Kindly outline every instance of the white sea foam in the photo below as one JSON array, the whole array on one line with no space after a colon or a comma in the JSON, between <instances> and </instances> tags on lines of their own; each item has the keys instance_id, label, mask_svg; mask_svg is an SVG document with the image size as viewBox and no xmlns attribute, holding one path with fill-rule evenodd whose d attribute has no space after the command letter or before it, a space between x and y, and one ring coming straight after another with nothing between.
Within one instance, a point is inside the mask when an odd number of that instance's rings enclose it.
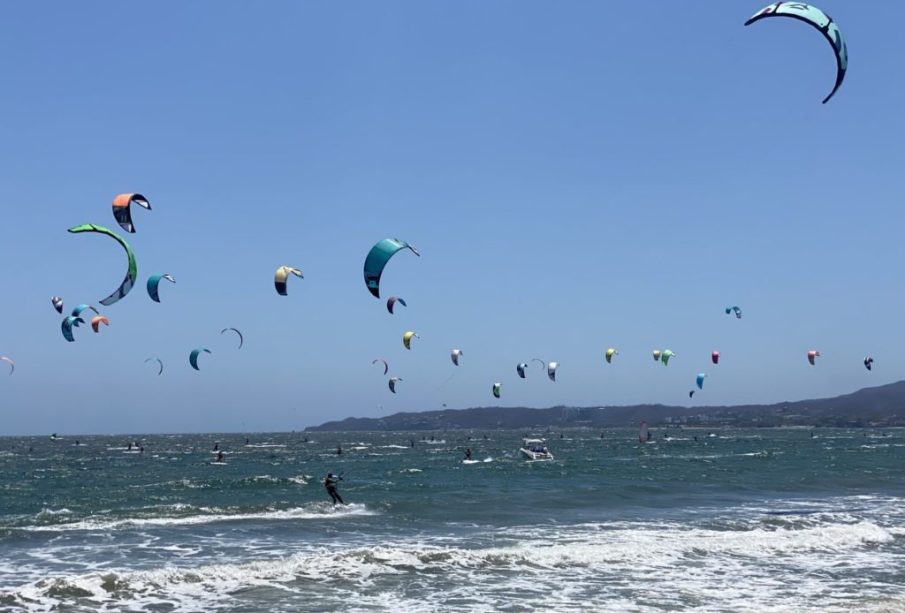
<instances>
[{"instance_id":1,"label":"white sea foam","mask_svg":"<svg viewBox=\"0 0 905 613\"><path fill-rule=\"evenodd\" d=\"M865 569L894 573L900 566L898 555L886 549L895 537L884 525L846 513L841 508L816 515L782 517L780 523L772 523L755 511L738 518L726 517L718 530L684 522L604 522L569 526L551 525L475 531L483 536L477 541L466 535L396 538L369 545L314 547L277 559L234 561L191 567L169 565L145 570L107 570L43 579L0 592L0 604L15 604L34 611L45 611L75 601L104 610L156 608L227 610L241 607L243 594L262 589L283 604L280 610L419 611L463 610L479 611L543 609L559 611L597 610L650 612L663 610L728 611L893 611L905 608L901 587L865 575Z\"/></svg>"},{"instance_id":2,"label":"white sea foam","mask_svg":"<svg viewBox=\"0 0 905 613\"><path fill-rule=\"evenodd\" d=\"M136 527L197 525L217 522L262 520L269 521L311 519L339 519L349 516L375 515L376 513L360 503L334 507L326 503L312 503L303 507L247 513L213 507L193 507L189 505L162 505L157 512L177 511L185 513L180 515L156 515L146 512L149 516L114 519L94 516L74 522L24 526L16 528L20 530L40 532L45 531L61 532L78 530L99 531L124 529Z\"/></svg>"}]
</instances>

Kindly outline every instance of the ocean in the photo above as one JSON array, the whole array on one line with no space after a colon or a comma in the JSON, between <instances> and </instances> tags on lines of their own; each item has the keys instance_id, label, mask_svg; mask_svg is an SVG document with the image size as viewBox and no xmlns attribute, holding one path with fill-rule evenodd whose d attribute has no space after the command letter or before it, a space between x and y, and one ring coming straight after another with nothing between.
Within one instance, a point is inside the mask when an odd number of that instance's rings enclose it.
<instances>
[{"instance_id":1,"label":"ocean","mask_svg":"<svg viewBox=\"0 0 905 613\"><path fill-rule=\"evenodd\" d=\"M636 430L531 432L335 433L211 434L0 438L0 611L394 611L527 611L881 612L905 610L905 430L766 429L653 430L654 441L639 445ZM555 461L527 462L518 452L524 434L545 436ZM339 491L349 505L332 507L321 480L327 472L343 473ZM215 443L225 452L226 464L213 464ZM470 447L478 463L463 464L463 448ZM126 449L131 440L144 445L143 454Z\"/></svg>"}]
</instances>

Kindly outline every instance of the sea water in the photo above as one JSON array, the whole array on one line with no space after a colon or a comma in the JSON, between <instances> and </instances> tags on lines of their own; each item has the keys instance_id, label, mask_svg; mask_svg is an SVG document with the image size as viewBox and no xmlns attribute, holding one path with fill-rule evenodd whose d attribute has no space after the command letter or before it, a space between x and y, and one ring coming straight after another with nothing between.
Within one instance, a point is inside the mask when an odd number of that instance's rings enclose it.
<instances>
[{"instance_id":1,"label":"sea water","mask_svg":"<svg viewBox=\"0 0 905 613\"><path fill-rule=\"evenodd\" d=\"M42 437L0 438L0 610L5 611L661 611L841 611L877 612L905 610L905 430L713 430L660 430L644 445L633 430L537 432L332 433ZM554 462L528 462L517 452L523 435L546 436ZM339 491L349 505L332 507L321 480L327 472L343 473ZM227 453L225 465L212 465L214 444ZM475 459L492 461L463 464L463 448L471 447ZM133 439L144 445L143 454L125 448Z\"/></svg>"}]
</instances>

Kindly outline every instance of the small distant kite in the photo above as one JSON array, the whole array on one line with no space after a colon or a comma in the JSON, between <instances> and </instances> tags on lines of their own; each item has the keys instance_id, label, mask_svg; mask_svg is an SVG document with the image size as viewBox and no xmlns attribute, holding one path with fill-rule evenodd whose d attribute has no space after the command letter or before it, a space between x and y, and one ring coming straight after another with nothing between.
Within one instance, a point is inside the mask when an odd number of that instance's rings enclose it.
<instances>
[{"instance_id":1,"label":"small distant kite","mask_svg":"<svg viewBox=\"0 0 905 613\"><path fill-rule=\"evenodd\" d=\"M238 329L231 327L225 328L220 332L221 335L229 331L235 332L239 338L239 342L238 349L241 349L244 343L244 338L242 334Z\"/></svg>"},{"instance_id":2,"label":"small distant kite","mask_svg":"<svg viewBox=\"0 0 905 613\"><path fill-rule=\"evenodd\" d=\"M742 315L741 309L737 306L725 307L725 312L728 316L728 314L734 313L737 319L741 319Z\"/></svg>"},{"instance_id":3,"label":"small distant kite","mask_svg":"<svg viewBox=\"0 0 905 613\"><path fill-rule=\"evenodd\" d=\"M395 394L396 392L396 383L400 381L403 381L403 379L399 377L393 377L389 379L388 384L390 391Z\"/></svg>"},{"instance_id":4,"label":"small distant kite","mask_svg":"<svg viewBox=\"0 0 905 613\"><path fill-rule=\"evenodd\" d=\"M652 356L655 361L659 361L661 358L661 351L659 350L653 350L652 352Z\"/></svg>"},{"instance_id":5,"label":"small distant kite","mask_svg":"<svg viewBox=\"0 0 905 613\"><path fill-rule=\"evenodd\" d=\"M163 278L170 282L175 284L175 279L170 273L160 275L154 275L149 278L146 286L148 294L153 301L159 303L160 301L158 286Z\"/></svg>"},{"instance_id":6,"label":"small distant kite","mask_svg":"<svg viewBox=\"0 0 905 613\"><path fill-rule=\"evenodd\" d=\"M147 358L144 362L146 363L155 361L159 364L159 368L158 377L163 371L163 361L158 358Z\"/></svg>"},{"instance_id":7,"label":"small distant kite","mask_svg":"<svg viewBox=\"0 0 905 613\"><path fill-rule=\"evenodd\" d=\"M403 336L403 343L406 349L408 350L412 349L410 345L412 338L417 338L421 339L419 335L412 331L406 331Z\"/></svg>"},{"instance_id":8,"label":"small distant kite","mask_svg":"<svg viewBox=\"0 0 905 613\"><path fill-rule=\"evenodd\" d=\"M137 278L137 263L132 249L124 239L112 231L105 227L94 224L82 224L68 229L68 232L76 234L78 233L89 232L104 234L117 241L126 252L128 263L127 273L120 285L114 292L105 298L99 301L103 306L109 306L115 303L127 295L134 285Z\"/></svg>"},{"instance_id":9,"label":"small distant kite","mask_svg":"<svg viewBox=\"0 0 905 613\"><path fill-rule=\"evenodd\" d=\"M0 361L4 361L8 363L10 366L10 370L9 375L12 375L14 371L15 367L15 362L10 358L6 356L0 356Z\"/></svg>"},{"instance_id":10,"label":"small distant kite","mask_svg":"<svg viewBox=\"0 0 905 613\"><path fill-rule=\"evenodd\" d=\"M276 269L274 277L274 282L275 288L278 294L284 296L288 295L287 292L287 279L290 274L294 275L300 278L304 278L301 270L299 269L287 266L281 266Z\"/></svg>"},{"instance_id":11,"label":"small distant kite","mask_svg":"<svg viewBox=\"0 0 905 613\"><path fill-rule=\"evenodd\" d=\"M667 366L670 359L672 357L675 355L671 350L667 349L662 352L660 359L664 366Z\"/></svg>"},{"instance_id":12,"label":"small distant kite","mask_svg":"<svg viewBox=\"0 0 905 613\"><path fill-rule=\"evenodd\" d=\"M696 384L698 388L699 389L703 389L704 380L707 376L707 374L705 373L699 373L696 378Z\"/></svg>"},{"instance_id":13,"label":"small distant kite","mask_svg":"<svg viewBox=\"0 0 905 613\"><path fill-rule=\"evenodd\" d=\"M397 302L403 306L408 307L404 299L400 298L394 296L389 298L386 305L388 310L390 314L393 314L395 305Z\"/></svg>"},{"instance_id":14,"label":"small distant kite","mask_svg":"<svg viewBox=\"0 0 905 613\"><path fill-rule=\"evenodd\" d=\"M52 304L55 309L58 313L62 314L64 306L64 302L62 298L57 296L51 297Z\"/></svg>"},{"instance_id":15,"label":"small distant kite","mask_svg":"<svg viewBox=\"0 0 905 613\"><path fill-rule=\"evenodd\" d=\"M720 357L720 352L718 351L713 351L711 355L711 359L713 364L718 364Z\"/></svg>"},{"instance_id":16,"label":"small distant kite","mask_svg":"<svg viewBox=\"0 0 905 613\"><path fill-rule=\"evenodd\" d=\"M109 320L106 316L100 315L96 315L98 316L93 317L91 321L91 326L94 332L98 334L100 325L102 322L105 326L109 326Z\"/></svg>"},{"instance_id":17,"label":"small distant kite","mask_svg":"<svg viewBox=\"0 0 905 613\"><path fill-rule=\"evenodd\" d=\"M372 364L382 363L384 367L384 374L385 376L388 372L388 363L382 358L377 358L372 361Z\"/></svg>"},{"instance_id":18,"label":"small distant kite","mask_svg":"<svg viewBox=\"0 0 905 613\"><path fill-rule=\"evenodd\" d=\"M67 316L62 322L61 327L62 333L65 339L69 342L74 342L74 338L72 328L77 327L81 323L85 323L85 321L79 317L71 316Z\"/></svg>"},{"instance_id":19,"label":"small distant kite","mask_svg":"<svg viewBox=\"0 0 905 613\"><path fill-rule=\"evenodd\" d=\"M492 392L494 397L496 398L500 398L501 388L501 383L497 382L495 382L492 386Z\"/></svg>"},{"instance_id":20,"label":"small distant kite","mask_svg":"<svg viewBox=\"0 0 905 613\"><path fill-rule=\"evenodd\" d=\"M199 355L203 352L211 355L211 351L205 348L197 348L192 350L189 357L189 361L192 368L196 370L200 370L198 364L198 359Z\"/></svg>"},{"instance_id":21,"label":"small distant kite","mask_svg":"<svg viewBox=\"0 0 905 613\"><path fill-rule=\"evenodd\" d=\"M459 349L453 349L451 352L451 359L455 366L459 366L459 359L464 353Z\"/></svg>"},{"instance_id":22,"label":"small distant kite","mask_svg":"<svg viewBox=\"0 0 905 613\"><path fill-rule=\"evenodd\" d=\"M810 365L815 365L815 359L821 355L819 351L813 350L811 350L807 352L807 358Z\"/></svg>"},{"instance_id":23,"label":"small distant kite","mask_svg":"<svg viewBox=\"0 0 905 613\"><path fill-rule=\"evenodd\" d=\"M870 371L871 369L872 371L872 365L874 361L873 357L867 356L869 357L865 357L863 362L866 369Z\"/></svg>"},{"instance_id":24,"label":"small distant kite","mask_svg":"<svg viewBox=\"0 0 905 613\"><path fill-rule=\"evenodd\" d=\"M547 368L547 373L550 380L555 382L556 372L558 366L558 362L553 361L548 363Z\"/></svg>"},{"instance_id":25,"label":"small distant kite","mask_svg":"<svg viewBox=\"0 0 905 613\"><path fill-rule=\"evenodd\" d=\"M611 363L611 361L614 355L618 355L618 351L614 348L608 348L605 353L605 358L607 363Z\"/></svg>"}]
</instances>

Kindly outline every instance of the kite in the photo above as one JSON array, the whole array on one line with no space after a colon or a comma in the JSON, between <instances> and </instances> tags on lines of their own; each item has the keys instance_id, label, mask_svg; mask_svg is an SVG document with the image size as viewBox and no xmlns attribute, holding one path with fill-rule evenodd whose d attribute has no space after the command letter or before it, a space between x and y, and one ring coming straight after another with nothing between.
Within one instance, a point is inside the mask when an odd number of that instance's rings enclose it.
<instances>
[{"instance_id":1,"label":"kite","mask_svg":"<svg viewBox=\"0 0 905 613\"><path fill-rule=\"evenodd\" d=\"M868 356L869 357L865 357L863 362L866 369L870 371L871 369L872 371L873 358Z\"/></svg>"},{"instance_id":2,"label":"kite","mask_svg":"<svg viewBox=\"0 0 905 613\"><path fill-rule=\"evenodd\" d=\"M145 363L154 361L158 362L159 366L159 370L158 375L162 374L163 368L163 361L158 358L146 358Z\"/></svg>"},{"instance_id":3,"label":"kite","mask_svg":"<svg viewBox=\"0 0 905 613\"><path fill-rule=\"evenodd\" d=\"M147 291L151 299L155 302L160 302L160 299L158 291L158 287L162 279L166 279L170 282L175 284L175 279L169 273L161 275L154 275L150 277L147 282Z\"/></svg>"},{"instance_id":4,"label":"kite","mask_svg":"<svg viewBox=\"0 0 905 613\"><path fill-rule=\"evenodd\" d=\"M713 351L711 355L711 359L713 364L718 364L720 357L720 352L715 350L716 351Z\"/></svg>"},{"instance_id":5,"label":"kite","mask_svg":"<svg viewBox=\"0 0 905 613\"><path fill-rule=\"evenodd\" d=\"M458 366L459 364L459 359L463 354L463 352L459 349L453 349L451 352L451 359L454 364L454 365Z\"/></svg>"},{"instance_id":6,"label":"kite","mask_svg":"<svg viewBox=\"0 0 905 613\"><path fill-rule=\"evenodd\" d=\"M394 296L389 298L386 305L389 312L392 314L394 313L394 307L397 302L403 306L407 307L406 302L401 298L400 298Z\"/></svg>"},{"instance_id":7,"label":"kite","mask_svg":"<svg viewBox=\"0 0 905 613\"><path fill-rule=\"evenodd\" d=\"M411 349L410 345L412 337L421 339L419 335L412 331L406 331L403 336L403 343L406 349L410 350Z\"/></svg>"},{"instance_id":8,"label":"kite","mask_svg":"<svg viewBox=\"0 0 905 613\"><path fill-rule=\"evenodd\" d=\"M287 294L287 279L290 274L294 275L300 278L304 278L301 270L287 266L281 266L276 269L274 277L274 283L276 290L279 295L286 296Z\"/></svg>"},{"instance_id":9,"label":"kite","mask_svg":"<svg viewBox=\"0 0 905 613\"><path fill-rule=\"evenodd\" d=\"M115 303L127 295L134 285L137 278L137 263L133 251L124 239L112 231L105 227L94 224L82 224L68 229L68 232L73 233L93 232L106 235L114 239L122 246L126 253L128 261L128 267L126 275L119 287L111 294L98 302L105 306L109 306Z\"/></svg>"},{"instance_id":10,"label":"kite","mask_svg":"<svg viewBox=\"0 0 905 613\"><path fill-rule=\"evenodd\" d=\"M384 366L384 373L382 374L386 375L388 371L388 363L382 358L378 358L372 361L372 365L377 363L379 362L383 364Z\"/></svg>"},{"instance_id":11,"label":"kite","mask_svg":"<svg viewBox=\"0 0 905 613\"><path fill-rule=\"evenodd\" d=\"M189 357L190 365L196 370L200 370L197 361L199 356L202 352L206 353L211 354L211 351L205 348L197 348L192 350Z\"/></svg>"},{"instance_id":12,"label":"kite","mask_svg":"<svg viewBox=\"0 0 905 613\"><path fill-rule=\"evenodd\" d=\"M742 313L741 308L737 306L725 307L725 312L728 316L728 314L734 313L737 319L739 319L742 317Z\"/></svg>"},{"instance_id":13,"label":"kite","mask_svg":"<svg viewBox=\"0 0 905 613\"><path fill-rule=\"evenodd\" d=\"M135 193L118 194L113 200L112 206L115 219L126 232L135 233L135 229L131 217L131 204L134 203L148 210L152 210L148 199L141 194Z\"/></svg>"},{"instance_id":14,"label":"kite","mask_svg":"<svg viewBox=\"0 0 905 613\"><path fill-rule=\"evenodd\" d=\"M371 294L376 298L380 298L379 291L379 285L382 273L384 268L390 259L399 251L405 249L411 250L415 255L420 257L420 253L413 247L406 242L396 239L383 239L374 245L369 252L366 258L363 269L364 279L367 287Z\"/></svg>"},{"instance_id":15,"label":"kite","mask_svg":"<svg viewBox=\"0 0 905 613\"><path fill-rule=\"evenodd\" d=\"M704 380L707 376L707 374L705 373L699 373L696 378L696 382L698 389L703 389Z\"/></svg>"},{"instance_id":16,"label":"kite","mask_svg":"<svg viewBox=\"0 0 905 613\"><path fill-rule=\"evenodd\" d=\"M395 394L396 392L395 388L398 381L403 381L403 379L399 377L393 377L389 379L388 384L390 391Z\"/></svg>"},{"instance_id":17,"label":"kite","mask_svg":"<svg viewBox=\"0 0 905 613\"><path fill-rule=\"evenodd\" d=\"M64 305L63 298L55 296L51 298L52 304L55 309L58 313L62 314Z\"/></svg>"},{"instance_id":18,"label":"kite","mask_svg":"<svg viewBox=\"0 0 905 613\"><path fill-rule=\"evenodd\" d=\"M605 358L607 363L611 363L612 358L614 355L618 355L618 351L614 348L608 348L605 353Z\"/></svg>"},{"instance_id":19,"label":"kite","mask_svg":"<svg viewBox=\"0 0 905 613\"><path fill-rule=\"evenodd\" d=\"M93 317L91 321L91 326L94 332L97 333L99 332L99 326L102 322L105 326L109 326L109 319L102 315L98 315Z\"/></svg>"},{"instance_id":20,"label":"kite","mask_svg":"<svg viewBox=\"0 0 905 613\"><path fill-rule=\"evenodd\" d=\"M810 365L815 365L815 359L821 355L819 351L813 350L811 350L807 352L807 358Z\"/></svg>"},{"instance_id":21,"label":"kite","mask_svg":"<svg viewBox=\"0 0 905 613\"><path fill-rule=\"evenodd\" d=\"M548 363L547 368L547 372L548 376L551 380L555 382L556 370L558 366L557 362L553 361Z\"/></svg>"},{"instance_id":22,"label":"kite","mask_svg":"<svg viewBox=\"0 0 905 613\"><path fill-rule=\"evenodd\" d=\"M671 350L667 349L662 352L661 357L661 361L665 367L668 365L669 359L675 355Z\"/></svg>"},{"instance_id":23,"label":"kite","mask_svg":"<svg viewBox=\"0 0 905 613\"><path fill-rule=\"evenodd\" d=\"M492 386L492 392L495 398L500 398L501 383L498 382L494 382Z\"/></svg>"},{"instance_id":24,"label":"kite","mask_svg":"<svg viewBox=\"0 0 905 613\"><path fill-rule=\"evenodd\" d=\"M10 366L10 370L9 375L12 375L14 371L15 366L15 362L10 358L6 356L0 356L0 361L4 361L8 363Z\"/></svg>"},{"instance_id":25,"label":"kite","mask_svg":"<svg viewBox=\"0 0 905 613\"><path fill-rule=\"evenodd\" d=\"M228 328L224 328L220 333L221 335L228 331L232 331L236 333L239 338L239 342L238 349L241 349L244 343L244 338L242 334L239 330L235 328L230 327Z\"/></svg>"},{"instance_id":26,"label":"kite","mask_svg":"<svg viewBox=\"0 0 905 613\"><path fill-rule=\"evenodd\" d=\"M83 319L73 316L68 316L63 321L61 325L62 333L65 339L69 342L74 342L73 332L72 330L73 326L78 326L79 323L85 323Z\"/></svg>"},{"instance_id":27,"label":"kite","mask_svg":"<svg viewBox=\"0 0 905 613\"><path fill-rule=\"evenodd\" d=\"M526 363L519 363L516 367L519 377L523 379L526 378L526 369L528 368L528 364Z\"/></svg>"},{"instance_id":28,"label":"kite","mask_svg":"<svg viewBox=\"0 0 905 613\"><path fill-rule=\"evenodd\" d=\"M652 353L653 358L655 361L659 361L661 357L661 351L659 350L653 350Z\"/></svg>"},{"instance_id":29,"label":"kite","mask_svg":"<svg viewBox=\"0 0 905 613\"><path fill-rule=\"evenodd\" d=\"M765 17L790 17L806 23L820 31L833 48L836 61L836 78L834 86L830 93L821 102L825 105L833 96L841 85L845 77L848 65L848 54L847 47L840 29L831 17L816 7L800 2L775 2L761 10L745 22L745 27Z\"/></svg>"}]
</instances>

